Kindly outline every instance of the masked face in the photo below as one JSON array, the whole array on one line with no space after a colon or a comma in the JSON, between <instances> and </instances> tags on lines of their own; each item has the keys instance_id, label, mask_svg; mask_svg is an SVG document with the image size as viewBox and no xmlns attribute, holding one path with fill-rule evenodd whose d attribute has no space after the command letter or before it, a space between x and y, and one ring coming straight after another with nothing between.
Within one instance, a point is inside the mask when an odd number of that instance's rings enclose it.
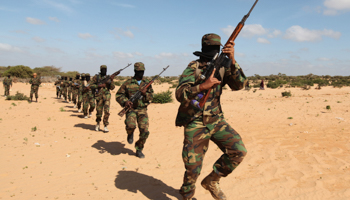
<instances>
[{"instance_id":1,"label":"masked face","mask_svg":"<svg viewBox=\"0 0 350 200\"><path fill-rule=\"evenodd\" d=\"M81 79L84 80L85 80L85 76L82 76Z\"/></svg>"},{"instance_id":2,"label":"masked face","mask_svg":"<svg viewBox=\"0 0 350 200\"><path fill-rule=\"evenodd\" d=\"M89 81L90 81L90 76L86 76L86 80Z\"/></svg>"},{"instance_id":3,"label":"masked face","mask_svg":"<svg viewBox=\"0 0 350 200\"><path fill-rule=\"evenodd\" d=\"M10 75L8 75L8 78L10 78Z\"/></svg>"},{"instance_id":4,"label":"masked face","mask_svg":"<svg viewBox=\"0 0 350 200\"><path fill-rule=\"evenodd\" d=\"M67 80L67 77L65 77L65 80Z\"/></svg>"},{"instance_id":5,"label":"masked face","mask_svg":"<svg viewBox=\"0 0 350 200\"><path fill-rule=\"evenodd\" d=\"M136 80L142 80L144 73L144 71L136 71L135 69L135 76L134 76Z\"/></svg>"},{"instance_id":6,"label":"masked face","mask_svg":"<svg viewBox=\"0 0 350 200\"><path fill-rule=\"evenodd\" d=\"M79 79L81 77L78 75L76 75L76 79Z\"/></svg>"},{"instance_id":7,"label":"masked face","mask_svg":"<svg viewBox=\"0 0 350 200\"><path fill-rule=\"evenodd\" d=\"M107 69L105 68L103 68L99 71L101 71L101 75L104 76L107 74Z\"/></svg>"},{"instance_id":8,"label":"masked face","mask_svg":"<svg viewBox=\"0 0 350 200\"><path fill-rule=\"evenodd\" d=\"M71 81L72 81L72 78L68 79Z\"/></svg>"}]
</instances>

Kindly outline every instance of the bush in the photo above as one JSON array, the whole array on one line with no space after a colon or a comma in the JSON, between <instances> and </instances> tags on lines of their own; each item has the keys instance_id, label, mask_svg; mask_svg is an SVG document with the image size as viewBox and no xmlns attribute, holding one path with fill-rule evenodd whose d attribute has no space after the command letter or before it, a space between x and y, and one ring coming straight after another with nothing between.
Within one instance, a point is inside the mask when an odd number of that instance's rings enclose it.
<instances>
[{"instance_id":1,"label":"bush","mask_svg":"<svg viewBox=\"0 0 350 200\"><path fill-rule=\"evenodd\" d=\"M161 103L161 104L165 103L169 103L173 101L172 96L172 92L169 90L164 92L158 93L154 95L152 103Z\"/></svg>"},{"instance_id":2,"label":"bush","mask_svg":"<svg viewBox=\"0 0 350 200\"><path fill-rule=\"evenodd\" d=\"M8 96L7 95L6 100L25 100L29 101L31 99L22 93L19 93L17 90L16 95L12 96Z\"/></svg>"},{"instance_id":3,"label":"bush","mask_svg":"<svg viewBox=\"0 0 350 200\"><path fill-rule=\"evenodd\" d=\"M287 91L289 92L286 91L284 92L282 92L282 97L291 97L291 91Z\"/></svg>"},{"instance_id":4,"label":"bush","mask_svg":"<svg viewBox=\"0 0 350 200\"><path fill-rule=\"evenodd\" d=\"M3 76L7 76L9 75L14 76L20 78L28 78L32 77L33 71L30 67L21 65L16 65L18 66L11 67L6 70L3 74Z\"/></svg>"}]
</instances>

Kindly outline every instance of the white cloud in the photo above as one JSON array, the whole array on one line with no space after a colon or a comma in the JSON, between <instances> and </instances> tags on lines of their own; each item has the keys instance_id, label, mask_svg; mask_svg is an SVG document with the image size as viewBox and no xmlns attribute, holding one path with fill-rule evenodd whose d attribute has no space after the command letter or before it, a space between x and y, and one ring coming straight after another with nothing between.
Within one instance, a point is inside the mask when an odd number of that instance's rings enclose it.
<instances>
[{"instance_id":1,"label":"white cloud","mask_svg":"<svg viewBox=\"0 0 350 200\"><path fill-rule=\"evenodd\" d=\"M116 39L120 39L121 38L120 36L122 35L130 38L134 38L134 34L128 29L125 31L123 29L119 28L115 28L115 31L112 31L112 35L113 33Z\"/></svg>"},{"instance_id":2,"label":"white cloud","mask_svg":"<svg viewBox=\"0 0 350 200\"><path fill-rule=\"evenodd\" d=\"M270 34L269 32L267 36L270 38L274 38L277 37L283 33L279 30L273 30Z\"/></svg>"},{"instance_id":3,"label":"white cloud","mask_svg":"<svg viewBox=\"0 0 350 200\"><path fill-rule=\"evenodd\" d=\"M270 44L270 41L264 38L258 38L257 41L258 43L269 44Z\"/></svg>"},{"instance_id":4,"label":"white cloud","mask_svg":"<svg viewBox=\"0 0 350 200\"><path fill-rule=\"evenodd\" d=\"M256 35L263 35L268 33L268 30L262 27L262 25L258 24L252 24L250 25L245 25L241 31L240 34L241 36L250 38ZM235 27L229 25L225 28L220 29L228 36L230 36L231 35L235 28Z\"/></svg>"},{"instance_id":5,"label":"white cloud","mask_svg":"<svg viewBox=\"0 0 350 200\"><path fill-rule=\"evenodd\" d=\"M243 53L237 52L235 52L235 56L244 58L245 57L247 56Z\"/></svg>"},{"instance_id":6,"label":"white cloud","mask_svg":"<svg viewBox=\"0 0 350 200\"><path fill-rule=\"evenodd\" d=\"M56 17L49 17L49 18L51 21L60 22L60 20Z\"/></svg>"},{"instance_id":7,"label":"white cloud","mask_svg":"<svg viewBox=\"0 0 350 200\"><path fill-rule=\"evenodd\" d=\"M138 56L143 56L143 54L139 52L135 52L134 54Z\"/></svg>"},{"instance_id":8,"label":"white cloud","mask_svg":"<svg viewBox=\"0 0 350 200\"><path fill-rule=\"evenodd\" d=\"M122 4L118 3L114 3L112 4L120 7L129 8L135 8L135 6L130 4Z\"/></svg>"},{"instance_id":9,"label":"white cloud","mask_svg":"<svg viewBox=\"0 0 350 200\"><path fill-rule=\"evenodd\" d=\"M340 34L342 33L331 30L323 29L325 30L310 30L306 28L303 28L297 25L291 27L286 30L286 34L284 36L285 39L289 39L294 41L303 42L309 42L318 41L322 40L322 36L326 36L337 39L342 35Z\"/></svg>"},{"instance_id":10,"label":"white cloud","mask_svg":"<svg viewBox=\"0 0 350 200\"><path fill-rule=\"evenodd\" d=\"M27 16L26 20L28 23L36 25L40 25L47 24L45 22L39 19L28 17Z\"/></svg>"},{"instance_id":11,"label":"white cloud","mask_svg":"<svg viewBox=\"0 0 350 200\"><path fill-rule=\"evenodd\" d=\"M88 33L87 33L79 33L78 36L79 37L83 39L86 39L94 37L90 34Z\"/></svg>"},{"instance_id":12,"label":"white cloud","mask_svg":"<svg viewBox=\"0 0 350 200\"><path fill-rule=\"evenodd\" d=\"M74 11L70 8L71 7L65 5L61 3L58 3L54 1L50 0L44 0L42 1L49 5L53 7L58 10L65 11L63 12L68 12L70 13Z\"/></svg>"},{"instance_id":13,"label":"white cloud","mask_svg":"<svg viewBox=\"0 0 350 200\"><path fill-rule=\"evenodd\" d=\"M36 36L37 37L33 37L32 39L37 42L39 43L44 42L45 42L45 39L44 39L40 37Z\"/></svg>"},{"instance_id":14,"label":"white cloud","mask_svg":"<svg viewBox=\"0 0 350 200\"><path fill-rule=\"evenodd\" d=\"M113 52L113 56L117 58L130 58L134 57L134 55L130 53L118 52Z\"/></svg>"},{"instance_id":15,"label":"white cloud","mask_svg":"<svg viewBox=\"0 0 350 200\"><path fill-rule=\"evenodd\" d=\"M324 3L323 3L326 8L323 13L325 15L335 15L339 13L339 11L350 11L350 1L348 0L325 0Z\"/></svg>"},{"instance_id":16,"label":"white cloud","mask_svg":"<svg viewBox=\"0 0 350 200\"><path fill-rule=\"evenodd\" d=\"M12 46L13 45L8 44L0 43L0 51L15 52L22 52L22 50L20 48Z\"/></svg>"},{"instance_id":17,"label":"white cloud","mask_svg":"<svg viewBox=\"0 0 350 200\"><path fill-rule=\"evenodd\" d=\"M329 58L321 57L316 60L323 61L330 61L330 59Z\"/></svg>"}]
</instances>

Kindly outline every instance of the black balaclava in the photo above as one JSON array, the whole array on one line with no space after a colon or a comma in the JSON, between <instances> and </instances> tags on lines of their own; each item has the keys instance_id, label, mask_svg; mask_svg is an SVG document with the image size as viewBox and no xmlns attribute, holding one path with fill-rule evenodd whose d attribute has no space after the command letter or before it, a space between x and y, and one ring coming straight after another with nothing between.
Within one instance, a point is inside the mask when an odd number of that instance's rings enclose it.
<instances>
[{"instance_id":1,"label":"black balaclava","mask_svg":"<svg viewBox=\"0 0 350 200\"><path fill-rule=\"evenodd\" d=\"M81 78L82 80L86 80L85 76L82 76Z\"/></svg>"},{"instance_id":2,"label":"black balaclava","mask_svg":"<svg viewBox=\"0 0 350 200\"><path fill-rule=\"evenodd\" d=\"M86 81L90 81L90 76L85 76L86 80Z\"/></svg>"},{"instance_id":3,"label":"black balaclava","mask_svg":"<svg viewBox=\"0 0 350 200\"><path fill-rule=\"evenodd\" d=\"M107 73L107 69L106 68L102 68L101 70L100 68L100 72L102 76L105 76Z\"/></svg>"},{"instance_id":4,"label":"black balaclava","mask_svg":"<svg viewBox=\"0 0 350 200\"><path fill-rule=\"evenodd\" d=\"M69 81L72 81L73 78L71 77L70 76Z\"/></svg>"},{"instance_id":5,"label":"black balaclava","mask_svg":"<svg viewBox=\"0 0 350 200\"><path fill-rule=\"evenodd\" d=\"M74 78L78 80L80 77L80 75L75 75L77 76Z\"/></svg>"},{"instance_id":6,"label":"black balaclava","mask_svg":"<svg viewBox=\"0 0 350 200\"><path fill-rule=\"evenodd\" d=\"M137 80L142 80L144 73L144 71L136 71L135 69L134 73L135 72L134 78Z\"/></svg>"},{"instance_id":7,"label":"black balaclava","mask_svg":"<svg viewBox=\"0 0 350 200\"><path fill-rule=\"evenodd\" d=\"M65 77L64 80L67 80L67 77Z\"/></svg>"},{"instance_id":8,"label":"black balaclava","mask_svg":"<svg viewBox=\"0 0 350 200\"><path fill-rule=\"evenodd\" d=\"M12 77L10 76L12 75L8 75L8 78Z\"/></svg>"}]
</instances>

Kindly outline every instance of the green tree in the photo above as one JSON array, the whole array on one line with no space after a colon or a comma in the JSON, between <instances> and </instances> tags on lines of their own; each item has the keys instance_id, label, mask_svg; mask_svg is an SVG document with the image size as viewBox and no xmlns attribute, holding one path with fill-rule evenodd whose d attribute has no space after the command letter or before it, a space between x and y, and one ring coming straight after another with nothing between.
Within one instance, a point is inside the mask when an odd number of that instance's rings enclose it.
<instances>
[{"instance_id":1,"label":"green tree","mask_svg":"<svg viewBox=\"0 0 350 200\"><path fill-rule=\"evenodd\" d=\"M21 65L17 65L9 68L3 73L3 76L12 75L10 76L15 76L19 78L28 78L32 77L33 71L30 67Z\"/></svg>"}]
</instances>

